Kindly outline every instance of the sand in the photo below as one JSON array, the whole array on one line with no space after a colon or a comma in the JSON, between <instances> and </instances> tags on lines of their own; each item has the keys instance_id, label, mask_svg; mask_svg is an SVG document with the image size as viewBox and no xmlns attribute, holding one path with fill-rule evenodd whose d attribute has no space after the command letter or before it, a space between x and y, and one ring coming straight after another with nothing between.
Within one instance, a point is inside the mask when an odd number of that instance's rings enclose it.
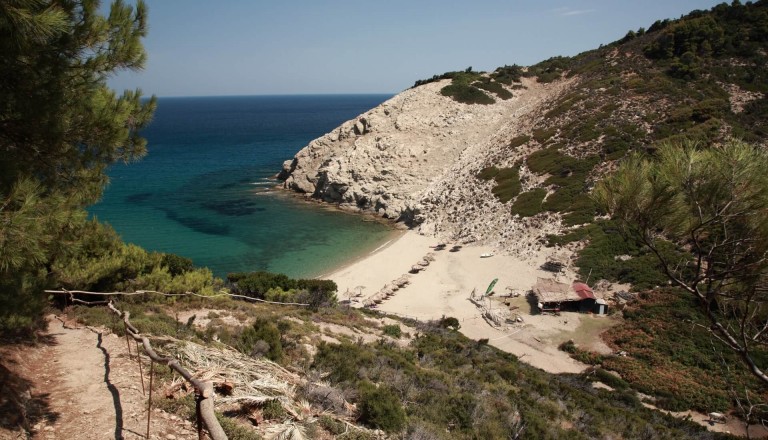
<instances>
[{"instance_id":1,"label":"sand","mask_svg":"<svg viewBox=\"0 0 768 440\"><path fill-rule=\"evenodd\" d=\"M552 273L538 269L548 256L546 249L537 253L529 260L502 254L487 246L464 246L456 252L451 252L451 243L443 250L434 250L439 240L408 231L362 259L327 276L339 285L340 299L346 299L349 294L363 293L353 305L362 306L362 300L374 294L387 284L408 273L412 266L429 254L434 253L434 259L424 271L410 275L411 283L377 306L378 310L421 320L430 320L448 316L457 318L461 324L461 332L473 339L488 338L490 344L520 357L522 361L551 373L582 372L587 366L573 360L565 353L557 349L557 341L566 340L591 320L604 320L609 318L575 314L564 314L559 316L532 314L524 295L535 283L538 277L553 277ZM490 308L510 315L519 314L524 323L506 326L502 329L492 327L482 316L481 309L469 300L470 292L484 293L491 281L497 277L495 300L491 303ZM502 298L510 291L522 292L523 296L513 299ZM512 312L503 303L504 299L520 305ZM575 275L571 273L559 276L561 281L569 283ZM480 258L483 253L495 253L491 258Z\"/></svg>"}]
</instances>

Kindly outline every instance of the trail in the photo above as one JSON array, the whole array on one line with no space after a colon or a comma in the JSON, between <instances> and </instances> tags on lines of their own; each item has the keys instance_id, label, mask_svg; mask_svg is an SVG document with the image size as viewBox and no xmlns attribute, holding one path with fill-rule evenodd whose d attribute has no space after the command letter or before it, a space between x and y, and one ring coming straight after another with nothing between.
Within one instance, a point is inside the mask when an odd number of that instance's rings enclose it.
<instances>
[{"instance_id":1,"label":"trail","mask_svg":"<svg viewBox=\"0 0 768 440\"><path fill-rule=\"evenodd\" d=\"M142 382L134 344L132 348L133 356L129 357L126 340L106 331L99 331L63 322L49 315L49 327L42 339L46 342L32 348L26 347L11 353L4 353L6 366L29 385L24 406L30 408L28 419L29 438L36 440L67 439L99 440L108 439L146 439L147 419L147 399L142 390ZM153 408L150 439L197 439L197 434L192 423ZM17 430L14 434L2 429L0 439L23 438ZM145 386L148 387L148 374L149 364L144 356L143 363Z\"/></svg>"}]
</instances>

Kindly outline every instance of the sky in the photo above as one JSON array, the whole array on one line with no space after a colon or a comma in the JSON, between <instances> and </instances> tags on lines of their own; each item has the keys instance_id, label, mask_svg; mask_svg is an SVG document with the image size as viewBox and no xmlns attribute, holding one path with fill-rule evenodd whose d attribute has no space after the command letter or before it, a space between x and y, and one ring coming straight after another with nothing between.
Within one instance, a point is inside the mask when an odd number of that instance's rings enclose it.
<instances>
[{"instance_id":1,"label":"sky","mask_svg":"<svg viewBox=\"0 0 768 440\"><path fill-rule=\"evenodd\" d=\"M413 85L414 81L449 71L471 68L480 71L490 71L507 64L530 65L556 55L571 56L621 38L630 30L649 27L656 19L677 18L695 9L708 9L723 1L703 0L469 0L286 0L278 1L256 0L146 0L149 11L149 33L144 42L148 57L144 70L137 72L122 72L109 79L110 86L118 91L139 88L147 95L168 96L207 96L228 95L397 93Z\"/></svg>"}]
</instances>

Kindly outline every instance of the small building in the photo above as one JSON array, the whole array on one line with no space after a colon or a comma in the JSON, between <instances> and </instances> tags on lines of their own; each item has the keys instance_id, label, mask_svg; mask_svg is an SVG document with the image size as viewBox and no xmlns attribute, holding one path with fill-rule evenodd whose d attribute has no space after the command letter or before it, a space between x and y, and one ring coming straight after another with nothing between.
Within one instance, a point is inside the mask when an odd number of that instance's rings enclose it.
<instances>
[{"instance_id":1,"label":"small building","mask_svg":"<svg viewBox=\"0 0 768 440\"><path fill-rule=\"evenodd\" d=\"M577 311L584 313L596 313L603 314L607 313L607 304L602 300L596 299L591 288L583 282L575 281L570 285L558 282L553 279L545 278L538 278L537 282L532 289L537 299L539 309L543 312Z\"/></svg>"}]
</instances>

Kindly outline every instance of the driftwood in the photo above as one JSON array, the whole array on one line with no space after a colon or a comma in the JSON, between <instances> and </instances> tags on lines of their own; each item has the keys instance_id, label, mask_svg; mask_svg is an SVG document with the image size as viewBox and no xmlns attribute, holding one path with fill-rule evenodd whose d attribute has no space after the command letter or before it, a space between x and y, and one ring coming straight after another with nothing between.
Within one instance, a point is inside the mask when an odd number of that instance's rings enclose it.
<instances>
[{"instance_id":1,"label":"driftwood","mask_svg":"<svg viewBox=\"0 0 768 440\"><path fill-rule=\"evenodd\" d=\"M110 301L106 306L123 319L126 330L126 334L137 342L142 344L147 354L152 361L166 365L173 370L177 372L185 379L192 384L195 389L196 395L198 422L202 421L209 433L212 440L227 440L227 437L215 416L213 399L214 395L214 390L213 385L209 382L204 382L195 378L185 369L180 365L176 359L161 357L154 351L147 337L143 336L130 322L130 312L122 312L116 308Z\"/></svg>"}]
</instances>

